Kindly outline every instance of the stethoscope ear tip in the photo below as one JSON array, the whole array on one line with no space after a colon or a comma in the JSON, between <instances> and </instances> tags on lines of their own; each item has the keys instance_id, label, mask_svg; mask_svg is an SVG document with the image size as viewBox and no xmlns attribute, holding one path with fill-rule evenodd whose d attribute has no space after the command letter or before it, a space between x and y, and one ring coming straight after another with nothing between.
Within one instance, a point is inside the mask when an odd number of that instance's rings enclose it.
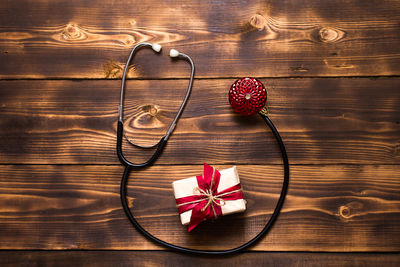
<instances>
[{"instance_id":1,"label":"stethoscope ear tip","mask_svg":"<svg viewBox=\"0 0 400 267\"><path fill-rule=\"evenodd\" d=\"M170 57L174 58L180 56L180 52L174 49L171 49L169 55ZM160 44L151 44L151 46L154 51L159 53L161 51L162 47Z\"/></svg>"},{"instance_id":2,"label":"stethoscope ear tip","mask_svg":"<svg viewBox=\"0 0 400 267\"><path fill-rule=\"evenodd\" d=\"M169 55L170 57L175 58L173 57L178 57L180 55L179 51L175 50L176 49L171 49Z\"/></svg>"},{"instance_id":3,"label":"stethoscope ear tip","mask_svg":"<svg viewBox=\"0 0 400 267\"><path fill-rule=\"evenodd\" d=\"M152 49L156 52L160 52L162 48L163 47L159 44L152 44Z\"/></svg>"}]
</instances>

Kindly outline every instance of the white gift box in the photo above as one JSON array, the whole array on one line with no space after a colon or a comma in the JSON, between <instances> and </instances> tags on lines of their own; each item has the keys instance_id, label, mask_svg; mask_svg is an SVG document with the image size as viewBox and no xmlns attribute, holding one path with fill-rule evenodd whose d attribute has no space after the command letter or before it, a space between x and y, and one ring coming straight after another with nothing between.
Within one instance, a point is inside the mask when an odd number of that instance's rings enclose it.
<instances>
[{"instance_id":1,"label":"white gift box","mask_svg":"<svg viewBox=\"0 0 400 267\"><path fill-rule=\"evenodd\" d=\"M175 199L186 197L194 195L202 195L199 191L193 190L198 187L196 176L192 177L175 181L172 184L174 192ZM233 167L219 171L220 173L220 181L218 186L217 191L220 192L233 186L240 184L239 176L235 165ZM246 200L242 199L235 200L225 200L225 204L221 206L222 214L225 215L242 212L246 210ZM192 212L192 210L188 210L180 214L181 223L185 225L189 224Z\"/></svg>"}]
</instances>

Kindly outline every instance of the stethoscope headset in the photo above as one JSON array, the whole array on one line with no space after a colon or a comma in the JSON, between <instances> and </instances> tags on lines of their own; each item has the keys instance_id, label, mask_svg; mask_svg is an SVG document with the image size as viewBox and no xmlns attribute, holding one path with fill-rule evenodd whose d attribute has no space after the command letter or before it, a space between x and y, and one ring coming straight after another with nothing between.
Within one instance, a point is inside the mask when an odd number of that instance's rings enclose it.
<instances>
[{"instance_id":1,"label":"stethoscope headset","mask_svg":"<svg viewBox=\"0 0 400 267\"><path fill-rule=\"evenodd\" d=\"M143 148L152 148L157 147L154 153L146 162L138 164L128 161L124 156L122 150L122 141L124 134L123 106L124 98L125 82L128 69L134 55L139 48L150 47L156 52L160 52L162 47L158 44L153 44L144 42L138 44L132 49L125 66L122 78L120 104L118 107L119 113L117 131L117 154L120 161L125 167L120 186L120 196L123 208L128 218L137 230L149 239L159 244L176 251L189 253L213 255L230 254L240 251L249 247L261 239L270 229L276 220L279 214L284 202L288 187L289 179L289 163L285 147L278 131L269 118L264 110L259 112L259 114L271 130L277 142L281 152L284 166L284 178L282 186L281 193L273 213L269 220L261 231L253 238L247 242L235 248L224 250L204 250L194 249L178 246L164 241L156 237L144 229L137 221L134 217L127 203L126 194L126 186L129 174L131 170L146 167L152 165L156 159L160 156L168 140L176 125L178 120L181 115L191 93L195 67L193 61L189 56L174 49L170 49L170 57L185 59L191 64L191 73L189 82L186 93L181 105L165 135L156 144L149 146L138 145L126 137L129 143L135 146Z\"/></svg>"}]
</instances>

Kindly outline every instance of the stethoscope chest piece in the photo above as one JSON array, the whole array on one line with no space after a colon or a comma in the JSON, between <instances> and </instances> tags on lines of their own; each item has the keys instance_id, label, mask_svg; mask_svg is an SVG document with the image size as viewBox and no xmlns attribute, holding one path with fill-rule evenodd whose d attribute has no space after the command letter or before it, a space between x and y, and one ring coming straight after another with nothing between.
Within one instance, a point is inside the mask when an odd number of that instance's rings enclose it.
<instances>
[{"instance_id":1,"label":"stethoscope chest piece","mask_svg":"<svg viewBox=\"0 0 400 267\"><path fill-rule=\"evenodd\" d=\"M252 78L247 77L236 80L232 85L229 91L229 100L230 104L234 110L242 115L247 116L252 115L261 111L266 105L267 96L267 92L265 87L258 79Z\"/></svg>"}]
</instances>

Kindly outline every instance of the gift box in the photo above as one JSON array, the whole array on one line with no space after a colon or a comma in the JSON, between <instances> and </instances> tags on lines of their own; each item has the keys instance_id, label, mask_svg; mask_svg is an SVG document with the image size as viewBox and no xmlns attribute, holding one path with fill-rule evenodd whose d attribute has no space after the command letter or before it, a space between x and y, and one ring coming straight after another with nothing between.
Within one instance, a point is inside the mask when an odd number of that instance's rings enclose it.
<instances>
[{"instance_id":1,"label":"gift box","mask_svg":"<svg viewBox=\"0 0 400 267\"><path fill-rule=\"evenodd\" d=\"M246 202L242 190L236 166L219 171L208 164L204 164L204 170L202 175L188 178L176 181L172 184L177 205L180 215L181 223L185 225L189 224L189 232L195 228L200 223L205 220L216 218L220 216L246 211Z\"/></svg>"}]
</instances>

